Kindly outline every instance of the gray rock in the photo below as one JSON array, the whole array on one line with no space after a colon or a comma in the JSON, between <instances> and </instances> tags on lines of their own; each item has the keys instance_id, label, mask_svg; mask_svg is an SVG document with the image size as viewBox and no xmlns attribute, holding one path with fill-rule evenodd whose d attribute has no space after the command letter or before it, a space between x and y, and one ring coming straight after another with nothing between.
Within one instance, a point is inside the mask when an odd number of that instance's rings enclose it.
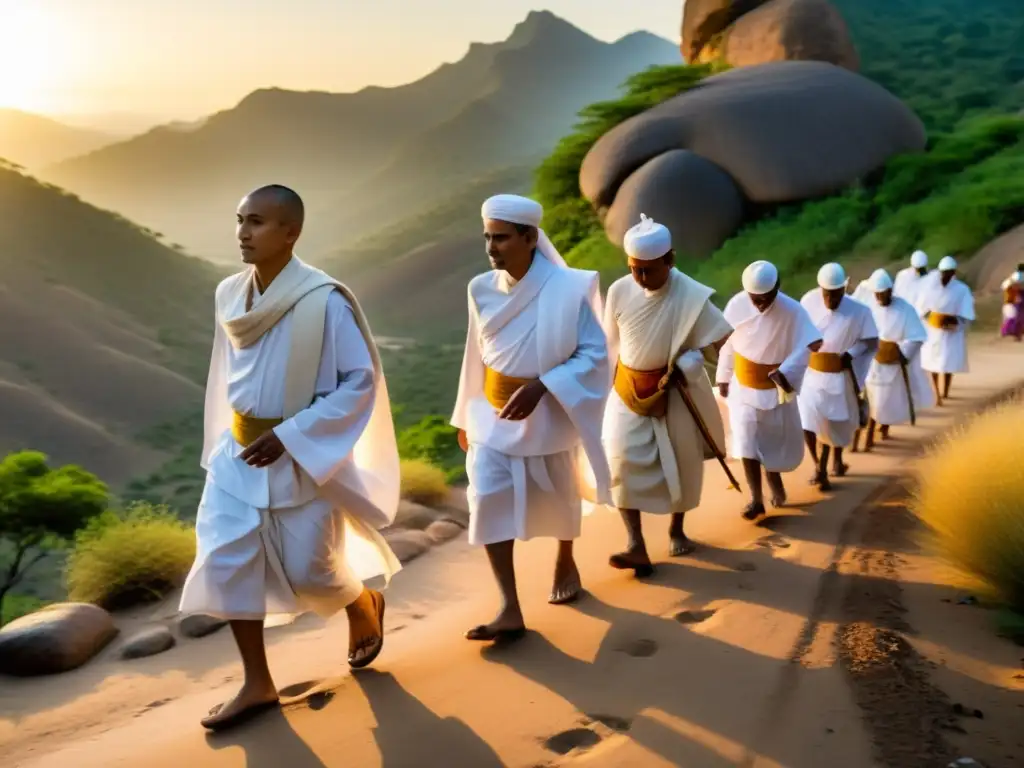
<instances>
[{"instance_id":1,"label":"gray rock","mask_svg":"<svg viewBox=\"0 0 1024 768\"><path fill-rule=\"evenodd\" d=\"M708 78L697 87L620 124L597 141L581 164L580 185L584 196L597 207L610 207L627 178L654 158L672 150L686 149L716 164L731 176L746 199L760 203L777 203L808 199L837 192L879 167L895 154L923 150L927 139L922 122L900 100L871 80L839 67L816 61L783 61L731 70Z\"/></svg>"},{"instance_id":2,"label":"gray rock","mask_svg":"<svg viewBox=\"0 0 1024 768\"><path fill-rule=\"evenodd\" d=\"M161 625L157 625L142 630L136 633L123 644L120 653L122 659L135 659L155 655L168 650L176 645L176 640L168 627Z\"/></svg>"},{"instance_id":3,"label":"gray rock","mask_svg":"<svg viewBox=\"0 0 1024 768\"><path fill-rule=\"evenodd\" d=\"M398 559L403 564L412 560L429 550L433 542L431 538L426 532L417 530L400 530L391 528L382 532L387 542Z\"/></svg>"},{"instance_id":4,"label":"gray rock","mask_svg":"<svg viewBox=\"0 0 1024 768\"><path fill-rule=\"evenodd\" d=\"M0 673L19 676L32 676L59 673L80 667L101 651L119 633L110 614L98 606L81 603L62 603L49 606L39 611L12 621L0 630Z\"/></svg>"},{"instance_id":5,"label":"gray rock","mask_svg":"<svg viewBox=\"0 0 1024 768\"><path fill-rule=\"evenodd\" d=\"M418 530L424 530L440 516L439 512L428 507L404 499L400 501L395 520L391 527L396 528Z\"/></svg>"},{"instance_id":6,"label":"gray rock","mask_svg":"<svg viewBox=\"0 0 1024 768\"><path fill-rule=\"evenodd\" d=\"M183 636L191 638L201 638L211 634L221 629L229 623L225 620L202 614L191 614L180 619L178 623L178 630Z\"/></svg>"},{"instance_id":7,"label":"gray rock","mask_svg":"<svg viewBox=\"0 0 1024 768\"><path fill-rule=\"evenodd\" d=\"M744 212L744 200L730 176L713 163L687 150L671 150L655 157L629 176L619 189L604 221L605 231L610 241L620 248L626 231L639 222L641 212L666 225L673 235L674 250L679 258L705 258L719 248L740 226Z\"/></svg>"},{"instance_id":8,"label":"gray rock","mask_svg":"<svg viewBox=\"0 0 1024 768\"><path fill-rule=\"evenodd\" d=\"M463 532L464 528L455 522L447 520L438 520L431 524L425 531L432 543L436 545L448 541L457 537Z\"/></svg>"}]
</instances>

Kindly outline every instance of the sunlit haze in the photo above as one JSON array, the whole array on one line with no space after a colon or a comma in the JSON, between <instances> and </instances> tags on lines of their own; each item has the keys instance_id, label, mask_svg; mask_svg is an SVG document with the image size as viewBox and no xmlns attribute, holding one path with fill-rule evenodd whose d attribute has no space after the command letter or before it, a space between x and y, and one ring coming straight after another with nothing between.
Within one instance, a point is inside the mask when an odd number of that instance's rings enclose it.
<instances>
[{"instance_id":1,"label":"sunlit haze","mask_svg":"<svg viewBox=\"0 0 1024 768\"><path fill-rule=\"evenodd\" d=\"M175 0L0 0L0 106L89 121L108 113L130 113L158 120L191 119L231 106L253 89L272 86L303 90L352 91L367 85L396 85L416 79L444 62L460 59L470 43L503 40L530 10L546 8L600 39L612 41L641 27L671 40L678 40L682 0L646 0L644 13L623 13L621 4L578 0L506 0L496 4L473 0L297 0Z\"/></svg>"}]
</instances>

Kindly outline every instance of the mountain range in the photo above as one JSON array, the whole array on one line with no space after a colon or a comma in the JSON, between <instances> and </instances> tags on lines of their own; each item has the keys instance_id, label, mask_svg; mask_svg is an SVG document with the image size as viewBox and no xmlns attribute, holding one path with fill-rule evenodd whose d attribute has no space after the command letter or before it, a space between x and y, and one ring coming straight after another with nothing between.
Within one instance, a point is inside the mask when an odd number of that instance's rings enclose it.
<instances>
[{"instance_id":1,"label":"mountain range","mask_svg":"<svg viewBox=\"0 0 1024 768\"><path fill-rule=\"evenodd\" d=\"M295 187L305 197L310 214L302 245L311 260L343 250L404 218L418 218L439 199L457 193L456 188L511 167L532 167L573 124L581 107L615 95L624 78L654 64L679 63L677 46L645 32L633 33L613 43L600 42L551 12L532 12L503 42L472 45L460 61L443 65L417 82L393 88L371 87L349 94L264 89L252 93L235 106L189 126L164 126L45 168L40 176L158 231L210 260L233 261L232 214L240 196L253 187L273 181Z\"/></svg>"},{"instance_id":2,"label":"mountain range","mask_svg":"<svg viewBox=\"0 0 1024 768\"><path fill-rule=\"evenodd\" d=\"M91 152L101 147L115 142L119 137L99 131L74 127L46 117L13 109L0 109L0 158L32 170L36 170L75 157Z\"/></svg>"}]
</instances>

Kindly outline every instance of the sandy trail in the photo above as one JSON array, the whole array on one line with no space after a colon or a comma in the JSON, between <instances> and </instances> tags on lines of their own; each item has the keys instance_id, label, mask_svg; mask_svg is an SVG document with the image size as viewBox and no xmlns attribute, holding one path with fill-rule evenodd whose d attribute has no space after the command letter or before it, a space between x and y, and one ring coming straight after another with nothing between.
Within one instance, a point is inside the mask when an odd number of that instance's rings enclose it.
<instances>
[{"instance_id":1,"label":"sandy trail","mask_svg":"<svg viewBox=\"0 0 1024 768\"><path fill-rule=\"evenodd\" d=\"M199 716L234 692L239 671L229 633L181 643L167 654L132 662L115 662L109 652L81 670L48 680L3 680L0 714L0 746L7 765L41 768L246 766L250 768L461 766L755 766L872 766L871 739L834 653L843 595L857 576L836 567L847 554L853 511L908 469L923 441L940 433L981 402L1024 381L1024 356L1015 345L974 344L971 374L958 378L948 407L923 414L916 429L894 428L895 439L871 455L851 456L852 473L826 497L808 485L810 462L786 478L791 504L757 527L739 519L745 498L729 490L718 466L706 464L704 503L687 518L688 532L704 546L692 557L668 561L667 522L648 516L645 530L659 572L645 585L606 566L607 557L624 543L620 520L612 513L588 517L576 551L588 595L573 607L547 606L554 552L552 541L518 546L520 588L530 633L519 645L490 649L462 640L464 629L492 618L497 596L484 555L459 539L409 564L388 590L388 636L376 669L352 674L344 665L347 634L344 617L324 624L311 619L271 632L271 664L279 685L299 699L284 710L223 736L207 737L198 725Z\"/></svg>"}]
</instances>

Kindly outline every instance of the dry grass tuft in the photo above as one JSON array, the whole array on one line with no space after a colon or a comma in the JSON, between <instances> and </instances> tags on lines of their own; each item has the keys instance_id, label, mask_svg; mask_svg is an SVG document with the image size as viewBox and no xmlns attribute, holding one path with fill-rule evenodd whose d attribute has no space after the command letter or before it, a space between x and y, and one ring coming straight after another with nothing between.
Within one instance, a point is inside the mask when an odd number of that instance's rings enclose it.
<instances>
[{"instance_id":1,"label":"dry grass tuft","mask_svg":"<svg viewBox=\"0 0 1024 768\"><path fill-rule=\"evenodd\" d=\"M449 491L445 473L440 469L425 461L417 459L409 459L401 461L401 497L407 500L427 506L435 506L441 503L447 498Z\"/></svg>"}]
</instances>

